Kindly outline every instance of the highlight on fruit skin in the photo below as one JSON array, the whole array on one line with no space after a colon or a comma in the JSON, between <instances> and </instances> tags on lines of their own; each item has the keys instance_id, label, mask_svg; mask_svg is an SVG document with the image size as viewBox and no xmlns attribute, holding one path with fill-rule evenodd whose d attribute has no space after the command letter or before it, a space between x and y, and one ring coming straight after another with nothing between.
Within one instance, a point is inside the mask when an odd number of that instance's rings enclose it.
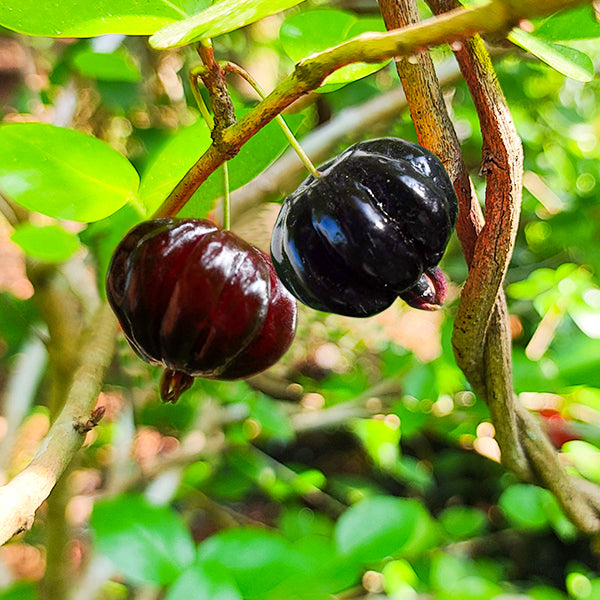
<instances>
[{"instance_id":1,"label":"highlight on fruit skin","mask_svg":"<svg viewBox=\"0 0 600 600\"><path fill-rule=\"evenodd\" d=\"M147 362L165 368L161 389L162 400L173 402L191 385L194 377L229 380L247 377L264 370L279 360L289 347L295 333L297 308L295 300L278 279L269 256L231 232L221 229L208 220L165 218L141 223L128 232L115 250L108 270L106 286L108 300L120 323L127 340L136 353Z\"/></svg>"},{"instance_id":2,"label":"highlight on fruit skin","mask_svg":"<svg viewBox=\"0 0 600 600\"><path fill-rule=\"evenodd\" d=\"M442 271L438 266L456 223L458 206L452 183L440 160L428 150L418 145L396 138L379 138L355 144L336 157L319 167L320 177L310 175L283 203L274 228L271 244L271 256L277 273L284 284L298 300L315 309L348 316L367 317L379 313L391 305L398 296L414 307L427 310L439 308L446 297L446 284Z\"/></svg>"}]
</instances>

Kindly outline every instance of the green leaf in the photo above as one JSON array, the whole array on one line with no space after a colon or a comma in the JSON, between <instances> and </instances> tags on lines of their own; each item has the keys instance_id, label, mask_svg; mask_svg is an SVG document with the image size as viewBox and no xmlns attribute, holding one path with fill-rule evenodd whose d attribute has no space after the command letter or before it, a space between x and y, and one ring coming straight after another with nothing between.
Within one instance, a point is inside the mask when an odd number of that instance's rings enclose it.
<instances>
[{"instance_id":1,"label":"green leaf","mask_svg":"<svg viewBox=\"0 0 600 600\"><path fill-rule=\"evenodd\" d=\"M170 588L164 600L188 600L192 598L196 600L243 600L232 578L226 570L216 563L195 564L183 573Z\"/></svg>"},{"instance_id":2,"label":"green leaf","mask_svg":"<svg viewBox=\"0 0 600 600\"><path fill-rule=\"evenodd\" d=\"M96 546L100 552L108 557L119 571L133 582L152 582L160 585L172 583L194 560L194 545L190 534L177 514L167 507L159 507L151 505L140 495L124 495L96 504L91 519L91 525L95 533Z\"/></svg>"},{"instance_id":3,"label":"green leaf","mask_svg":"<svg viewBox=\"0 0 600 600\"><path fill-rule=\"evenodd\" d=\"M210 132L204 121L199 121L194 124L179 131L164 145L143 173L139 190L140 198L146 210L147 215L151 215L167 197L169 193L211 144ZM201 214L197 216L205 216Z\"/></svg>"},{"instance_id":4,"label":"green leaf","mask_svg":"<svg viewBox=\"0 0 600 600\"><path fill-rule=\"evenodd\" d=\"M156 49L166 49L180 46L203 39L216 37L225 33L233 31L268 16L283 11L298 4L304 0L220 0L201 12L187 19L166 26L154 34L150 39L150 44Z\"/></svg>"},{"instance_id":5,"label":"green leaf","mask_svg":"<svg viewBox=\"0 0 600 600\"><path fill-rule=\"evenodd\" d=\"M202 120L181 130L166 143L143 174L140 189L140 195L149 216L153 213L166 198L168 194L211 144L210 131ZM288 142L277 123L274 120L252 137L228 163L229 183L231 192L240 187L260 173L287 148ZM217 169L200 187L180 214L200 218L205 218L214 206L215 201L223 195L223 169ZM300 115L285 116L288 124L293 131L297 129L304 117ZM246 111L238 110L238 117L242 116Z\"/></svg>"},{"instance_id":6,"label":"green leaf","mask_svg":"<svg viewBox=\"0 0 600 600\"><path fill-rule=\"evenodd\" d=\"M508 37L509 40L526 50L562 74L573 79L584 82L591 81L594 77L594 66L590 57L586 54L573 48L551 42L541 39L522 30L523 29L515 28Z\"/></svg>"},{"instance_id":7,"label":"green leaf","mask_svg":"<svg viewBox=\"0 0 600 600\"><path fill-rule=\"evenodd\" d=\"M400 449L399 445L401 436L400 423L399 419L393 420L365 419L356 419L351 422L350 426L353 433L357 436L375 464L384 469L393 469L396 465L400 457Z\"/></svg>"},{"instance_id":8,"label":"green leaf","mask_svg":"<svg viewBox=\"0 0 600 600\"><path fill-rule=\"evenodd\" d=\"M40 123L17 123L0 126L0 188L16 202L28 209L56 218L85 222L100 220L117 211L129 201L135 202L139 176L130 162L106 143L77 131Z\"/></svg>"},{"instance_id":9,"label":"green leaf","mask_svg":"<svg viewBox=\"0 0 600 600\"><path fill-rule=\"evenodd\" d=\"M17 227L11 237L12 241L19 245L27 255L35 259L50 262L60 262L68 259L79 249L79 241L76 235L69 232L57 225L39 226L35 226L31 224L24 224Z\"/></svg>"},{"instance_id":10,"label":"green leaf","mask_svg":"<svg viewBox=\"0 0 600 600\"><path fill-rule=\"evenodd\" d=\"M543 21L535 30L535 36L550 41L559 41L579 39L588 39L600 37L600 24L597 19L593 6L589 4L569 10L559 12Z\"/></svg>"},{"instance_id":11,"label":"green leaf","mask_svg":"<svg viewBox=\"0 0 600 600\"><path fill-rule=\"evenodd\" d=\"M265 530L248 527L228 530L217 534L201 543L198 549L198 564L208 566L217 563L233 577L243 597L255 597L265 593L301 569L299 557L286 540L278 534Z\"/></svg>"},{"instance_id":12,"label":"green leaf","mask_svg":"<svg viewBox=\"0 0 600 600\"><path fill-rule=\"evenodd\" d=\"M397 555L412 539L414 534L419 532L423 522L428 516L426 510L416 500L383 496L379 496L364 500L350 507L340 518L337 523L334 536L337 548L341 553L366 563L381 560L391 555Z\"/></svg>"},{"instance_id":13,"label":"green leaf","mask_svg":"<svg viewBox=\"0 0 600 600\"><path fill-rule=\"evenodd\" d=\"M584 441L576 440L567 442L561 447L561 451L566 453L572 463L582 476L597 483L600 483L600 451L596 446Z\"/></svg>"},{"instance_id":14,"label":"green leaf","mask_svg":"<svg viewBox=\"0 0 600 600\"><path fill-rule=\"evenodd\" d=\"M296 62L311 54L321 51L368 31L385 32L385 27L381 18L365 17L360 18L347 11L333 10L314 10L293 15L284 22L280 30L280 40L285 51L291 59ZM374 64L364 63L355 63L342 67L328 77L319 89L321 91L332 91L346 84L366 76L381 69L387 62Z\"/></svg>"},{"instance_id":15,"label":"green leaf","mask_svg":"<svg viewBox=\"0 0 600 600\"><path fill-rule=\"evenodd\" d=\"M546 507L548 503L553 497L550 492L534 485L528 484L515 484L506 489L501 495L498 502L499 507L506 517L514 526L526 529L538 530L547 528L549 524L549 520Z\"/></svg>"},{"instance_id":16,"label":"green leaf","mask_svg":"<svg viewBox=\"0 0 600 600\"><path fill-rule=\"evenodd\" d=\"M0 4L0 25L19 32L31 35L53 37L93 37L109 33L118 33L130 35L150 35L169 23L183 19L205 8L210 4L210 0L98 0L94 2L82 2L78 0L61 0L61 2L39 2L35 0L21 0L13 2Z\"/></svg>"},{"instance_id":17,"label":"green leaf","mask_svg":"<svg viewBox=\"0 0 600 600\"><path fill-rule=\"evenodd\" d=\"M73 65L83 76L104 81L137 82L141 79L141 72L132 59L130 55L124 52L102 53L87 50L76 54L73 60Z\"/></svg>"},{"instance_id":18,"label":"green leaf","mask_svg":"<svg viewBox=\"0 0 600 600\"><path fill-rule=\"evenodd\" d=\"M463 506L454 506L446 509L439 515L438 519L445 530L453 539L466 539L480 535L485 531L488 521L486 513L479 509L473 507Z\"/></svg>"},{"instance_id":19,"label":"green leaf","mask_svg":"<svg viewBox=\"0 0 600 600\"><path fill-rule=\"evenodd\" d=\"M7 589L0 591L0 600L37 600L39 597L39 593L35 583L23 582L19 582Z\"/></svg>"}]
</instances>

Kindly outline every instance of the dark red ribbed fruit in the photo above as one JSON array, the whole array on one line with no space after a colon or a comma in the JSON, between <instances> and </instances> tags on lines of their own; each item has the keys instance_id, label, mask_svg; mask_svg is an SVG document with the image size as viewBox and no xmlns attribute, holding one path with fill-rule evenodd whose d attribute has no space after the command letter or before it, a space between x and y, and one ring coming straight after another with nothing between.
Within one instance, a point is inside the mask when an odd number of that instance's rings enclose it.
<instances>
[{"instance_id":1,"label":"dark red ribbed fruit","mask_svg":"<svg viewBox=\"0 0 600 600\"><path fill-rule=\"evenodd\" d=\"M198 377L230 380L254 375L274 364L287 350L294 336L296 319L296 302L278 279L268 256L230 231L222 230L207 220L167 218L144 222L132 229L115 250L107 277L107 296L133 349L145 360L166 369L161 388L163 399L173 402Z\"/></svg>"}]
</instances>

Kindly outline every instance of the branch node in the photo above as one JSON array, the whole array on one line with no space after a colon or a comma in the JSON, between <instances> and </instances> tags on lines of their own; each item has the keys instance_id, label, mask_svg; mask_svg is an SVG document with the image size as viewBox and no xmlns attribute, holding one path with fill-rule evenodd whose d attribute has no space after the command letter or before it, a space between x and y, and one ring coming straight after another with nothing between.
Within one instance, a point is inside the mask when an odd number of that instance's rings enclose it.
<instances>
[{"instance_id":1,"label":"branch node","mask_svg":"<svg viewBox=\"0 0 600 600\"><path fill-rule=\"evenodd\" d=\"M90 431L99 424L104 415L106 410L104 406L100 406L93 409L89 418L85 421L83 417L77 417L73 419L73 426L76 431L81 434L85 434Z\"/></svg>"}]
</instances>

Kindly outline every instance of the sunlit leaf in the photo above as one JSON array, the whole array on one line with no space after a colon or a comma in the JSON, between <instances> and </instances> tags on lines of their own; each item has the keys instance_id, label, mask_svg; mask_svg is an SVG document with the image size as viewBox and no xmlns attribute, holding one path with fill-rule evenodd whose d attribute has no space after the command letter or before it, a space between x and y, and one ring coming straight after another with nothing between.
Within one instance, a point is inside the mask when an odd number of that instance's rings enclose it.
<instances>
[{"instance_id":1,"label":"sunlit leaf","mask_svg":"<svg viewBox=\"0 0 600 600\"><path fill-rule=\"evenodd\" d=\"M115 212L129 201L135 202L139 176L130 162L106 143L77 131L40 123L17 123L0 126L0 188L16 202L28 209L53 217L84 222L100 220Z\"/></svg>"},{"instance_id":2,"label":"sunlit leaf","mask_svg":"<svg viewBox=\"0 0 600 600\"><path fill-rule=\"evenodd\" d=\"M92 37L110 33L118 33L130 35L146 35L151 34L169 23L183 19L205 8L210 4L210 0L98 0L94 2L82 2L78 0L66 0L58 2L38 2L34 0L19 0L18 2L0 3L0 25L25 34L52 37Z\"/></svg>"},{"instance_id":3,"label":"sunlit leaf","mask_svg":"<svg viewBox=\"0 0 600 600\"><path fill-rule=\"evenodd\" d=\"M586 54L573 48L542 39L528 33L521 29L515 28L507 38L529 52L564 75L573 79L584 82L591 81L594 77L594 66L590 57Z\"/></svg>"},{"instance_id":4,"label":"sunlit leaf","mask_svg":"<svg viewBox=\"0 0 600 600\"><path fill-rule=\"evenodd\" d=\"M600 37L600 23L596 17L594 7L590 4L557 13L541 22L535 29L535 35L550 41L558 41L595 38Z\"/></svg>"},{"instance_id":5,"label":"sunlit leaf","mask_svg":"<svg viewBox=\"0 0 600 600\"><path fill-rule=\"evenodd\" d=\"M265 17L283 11L298 4L304 0L218 0L213 5L198 14L164 27L150 38L150 44L157 49L165 49L183 45L206 38L213 38L257 21Z\"/></svg>"},{"instance_id":6,"label":"sunlit leaf","mask_svg":"<svg viewBox=\"0 0 600 600\"><path fill-rule=\"evenodd\" d=\"M567 442L562 446L561 451L567 454L567 455L581 475L600 484L600 449L588 442L577 440Z\"/></svg>"},{"instance_id":7,"label":"sunlit leaf","mask_svg":"<svg viewBox=\"0 0 600 600\"><path fill-rule=\"evenodd\" d=\"M77 236L69 232L57 225L39 226L35 226L31 224L23 224L17 227L10 239L21 247L28 256L35 259L50 262L60 262L68 259L76 252L79 247L79 242Z\"/></svg>"}]
</instances>

